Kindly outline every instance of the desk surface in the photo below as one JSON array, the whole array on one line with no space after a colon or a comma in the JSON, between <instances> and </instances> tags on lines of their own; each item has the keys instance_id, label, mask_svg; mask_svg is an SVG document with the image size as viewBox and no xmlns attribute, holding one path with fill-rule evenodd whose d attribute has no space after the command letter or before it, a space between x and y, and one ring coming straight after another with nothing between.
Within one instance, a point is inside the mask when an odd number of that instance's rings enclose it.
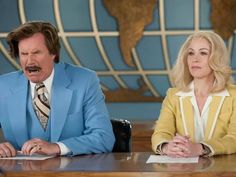
<instances>
[{"instance_id":1,"label":"desk surface","mask_svg":"<svg viewBox=\"0 0 236 177\"><path fill-rule=\"evenodd\" d=\"M85 155L73 157L58 157L49 159L42 161L16 160L0 160L0 166L3 176L23 177L24 176L40 177L45 176L49 177L53 176L62 177L68 176L73 177L77 176L90 177L96 176L101 177L118 177L122 176L137 177L144 176L153 177L151 176L160 177L185 177L189 176L193 177L218 176L229 176L236 177L236 155L227 155L208 158L200 158L198 163L192 164L146 164L146 160L153 153L149 152L134 152L130 153L111 153L105 154Z\"/></svg>"}]
</instances>

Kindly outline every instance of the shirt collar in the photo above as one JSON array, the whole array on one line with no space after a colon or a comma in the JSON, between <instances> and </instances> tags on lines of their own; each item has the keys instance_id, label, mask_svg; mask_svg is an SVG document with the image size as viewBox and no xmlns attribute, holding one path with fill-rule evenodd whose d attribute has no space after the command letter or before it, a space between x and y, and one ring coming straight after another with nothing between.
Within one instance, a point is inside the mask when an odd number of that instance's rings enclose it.
<instances>
[{"instance_id":1,"label":"shirt collar","mask_svg":"<svg viewBox=\"0 0 236 177\"><path fill-rule=\"evenodd\" d=\"M43 82L47 90L49 95L51 95L51 91L52 83L54 75L54 67L53 69L50 76L45 80ZM30 81L31 94L33 98L34 96L34 90L36 83L34 83Z\"/></svg>"},{"instance_id":2,"label":"shirt collar","mask_svg":"<svg viewBox=\"0 0 236 177\"><path fill-rule=\"evenodd\" d=\"M177 92L175 95L184 97L189 96L194 96L194 85L193 80L189 85L190 91L186 92L182 91Z\"/></svg>"},{"instance_id":3,"label":"shirt collar","mask_svg":"<svg viewBox=\"0 0 236 177\"><path fill-rule=\"evenodd\" d=\"M193 80L189 85L190 91L186 92L180 91L175 94L175 95L183 97L190 96L194 96L194 85ZM225 89L219 92L213 93L210 95L215 96L230 96L230 95L227 89L225 87Z\"/></svg>"}]
</instances>

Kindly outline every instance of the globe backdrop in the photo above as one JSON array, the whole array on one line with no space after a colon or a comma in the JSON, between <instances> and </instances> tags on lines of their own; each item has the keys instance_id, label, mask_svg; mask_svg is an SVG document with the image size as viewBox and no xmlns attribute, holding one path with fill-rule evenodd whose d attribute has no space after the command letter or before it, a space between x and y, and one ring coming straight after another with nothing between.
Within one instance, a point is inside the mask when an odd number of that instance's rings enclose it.
<instances>
[{"instance_id":1,"label":"globe backdrop","mask_svg":"<svg viewBox=\"0 0 236 177\"><path fill-rule=\"evenodd\" d=\"M101 86L105 93L110 93L115 100L111 100L109 94L106 101L111 117L124 118L130 120L153 120L157 119L161 105L161 101L165 95L167 89L171 87L170 76L170 71L175 61L179 48L188 35L199 30L212 30L210 15L211 6L209 0L160 0L156 4L152 13L152 21L144 29L143 35L131 52L134 66L127 65L121 52L119 37L119 24L115 18L109 13L102 0L48 0L44 1L40 0L11 0L13 1L0 0L0 75L20 68L18 62L10 58L7 52L7 47L5 39L8 32L20 24L30 20L43 20L51 22L58 28L62 46L61 55L61 61L89 68L96 71L101 81ZM232 65L235 74L236 63L235 61L236 49L234 34L230 39L226 41L232 60ZM134 94L134 100L119 101L120 95L116 92L129 94Z\"/></svg>"}]
</instances>

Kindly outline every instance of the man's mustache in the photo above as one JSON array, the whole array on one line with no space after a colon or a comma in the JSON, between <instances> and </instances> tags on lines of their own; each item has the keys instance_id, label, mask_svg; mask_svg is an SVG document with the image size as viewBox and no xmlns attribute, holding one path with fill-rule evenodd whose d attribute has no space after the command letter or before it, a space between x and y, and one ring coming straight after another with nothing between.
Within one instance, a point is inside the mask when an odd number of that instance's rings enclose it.
<instances>
[{"instance_id":1,"label":"man's mustache","mask_svg":"<svg viewBox=\"0 0 236 177\"><path fill-rule=\"evenodd\" d=\"M25 70L31 72L29 73L34 72L39 72L42 68L38 66L27 66L26 65Z\"/></svg>"}]
</instances>

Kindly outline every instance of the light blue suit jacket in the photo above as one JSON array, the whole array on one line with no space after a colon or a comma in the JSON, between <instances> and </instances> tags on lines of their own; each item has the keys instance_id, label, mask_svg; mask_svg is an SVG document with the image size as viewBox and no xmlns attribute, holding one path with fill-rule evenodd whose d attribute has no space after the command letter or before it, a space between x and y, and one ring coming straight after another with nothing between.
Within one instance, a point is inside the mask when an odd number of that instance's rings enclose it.
<instances>
[{"instance_id":1,"label":"light blue suit jacket","mask_svg":"<svg viewBox=\"0 0 236 177\"><path fill-rule=\"evenodd\" d=\"M50 138L51 142L62 142L72 151L72 155L83 154L108 152L112 150L115 140L107 110L104 101L104 97L100 88L98 79L95 72L81 67L77 67L67 64L61 63L54 65L55 73L52 85L51 96L51 110L50 115L51 127ZM29 90L29 83L22 71L18 71L0 76L0 121L5 139L11 143L15 148L19 149L29 138L29 132L27 126L26 110L27 102L27 98Z\"/></svg>"}]
</instances>

